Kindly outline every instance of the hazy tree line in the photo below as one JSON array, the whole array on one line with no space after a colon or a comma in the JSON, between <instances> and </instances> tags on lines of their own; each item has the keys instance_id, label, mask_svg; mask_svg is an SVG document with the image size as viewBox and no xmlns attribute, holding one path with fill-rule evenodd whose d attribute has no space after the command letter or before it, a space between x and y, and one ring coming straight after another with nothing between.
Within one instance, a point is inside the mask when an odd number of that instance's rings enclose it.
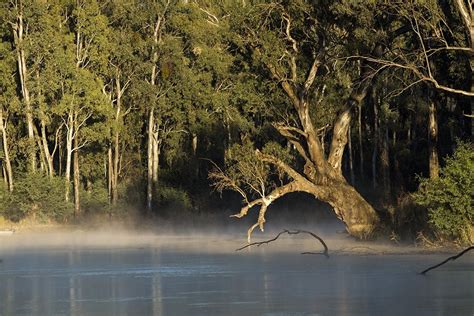
<instances>
[{"instance_id":1,"label":"hazy tree line","mask_svg":"<svg viewBox=\"0 0 474 316\"><path fill-rule=\"evenodd\" d=\"M237 217L244 217L253 206L259 206L257 223L249 229L263 228L267 208L280 197L293 192L306 192L331 206L353 236L368 237L383 220L399 227L411 222L427 223L426 213L413 204L409 192L417 191L421 176L437 180L446 157L453 154L458 143L462 144L465 169L461 170L467 192L472 191L472 146L465 142L472 139L474 17L472 3L462 0L390 1L353 1L297 0L293 1L207 0L10 0L0 3L0 158L3 187L0 191L1 213L15 220L31 215L63 220L94 212L116 213L127 205L143 210L143 214L159 214L167 201L177 201L185 208L196 209L218 196L210 191L236 191L245 203ZM468 193L462 208L469 208L455 226L469 231L473 221L472 193ZM418 201L431 211L430 202Z\"/></svg>"}]
</instances>

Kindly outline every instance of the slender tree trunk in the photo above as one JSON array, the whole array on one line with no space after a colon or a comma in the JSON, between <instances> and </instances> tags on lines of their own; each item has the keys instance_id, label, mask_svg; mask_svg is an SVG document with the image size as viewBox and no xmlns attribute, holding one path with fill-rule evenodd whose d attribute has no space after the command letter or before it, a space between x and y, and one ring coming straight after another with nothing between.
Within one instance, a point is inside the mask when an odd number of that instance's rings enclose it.
<instances>
[{"instance_id":1,"label":"slender tree trunk","mask_svg":"<svg viewBox=\"0 0 474 316\"><path fill-rule=\"evenodd\" d=\"M384 195L386 199L389 198L390 194L390 165L389 148L389 144L388 129L386 125L383 132L384 132L382 139L380 159L382 174L383 185L383 189Z\"/></svg>"},{"instance_id":2,"label":"slender tree trunk","mask_svg":"<svg viewBox=\"0 0 474 316\"><path fill-rule=\"evenodd\" d=\"M6 171L5 167L2 163L2 181L3 179L5 189L9 189L8 177Z\"/></svg>"},{"instance_id":3,"label":"slender tree trunk","mask_svg":"<svg viewBox=\"0 0 474 316\"><path fill-rule=\"evenodd\" d=\"M62 130L59 130L58 135L58 175L61 176L63 175L63 153Z\"/></svg>"},{"instance_id":4,"label":"slender tree trunk","mask_svg":"<svg viewBox=\"0 0 474 316\"><path fill-rule=\"evenodd\" d=\"M16 48L18 69L22 97L25 107L25 111L24 111L27 123L28 137L28 145L29 171L34 172L36 171L36 149L34 133L34 129L33 116L29 90L27 85L28 81L27 77L28 75L27 67L26 63L25 52L23 48L24 34L23 11L23 6L20 0L17 7L18 11L17 20L14 26L14 40Z\"/></svg>"},{"instance_id":5,"label":"slender tree trunk","mask_svg":"<svg viewBox=\"0 0 474 316\"><path fill-rule=\"evenodd\" d=\"M78 137L77 133L78 131L76 126L74 141L73 163L74 175L74 218L76 218L77 219L80 214L80 178L79 155Z\"/></svg>"},{"instance_id":6,"label":"slender tree trunk","mask_svg":"<svg viewBox=\"0 0 474 316\"><path fill-rule=\"evenodd\" d=\"M148 132L148 137L147 160L148 165L147 176L147 208L150 212L152 208L153 194L153 165L154 142L153 137L154 133L153 130L154 120L153 109L149 113Z\"/></svg>"},{"instance_id":7,"label":"slender tree trunk","mask_svg":"<svg viewBox=\"0 0 474 316\"><path fill-rule=\"evenodd\" d=\"M118 186L119 170L120 150L119 145L120 147L120 137L119 133L121 126L121 98L122 94L120 82L120 78L117 74L116 81L116 107L115 120L114 143L113 162L113 166L112 197L112 203L115 207L117 205L118 197Z\"/></svg>"},{"instance_id":8,"label":"slender tree trunk","mask_svg":"<svg viewBox=\"0 0 474 316\"><path fill-rule=\"evenodd\" d=\"M409 123L407 131L407 139L408 143L411 143L412 137L412 132L411 121L411 117L410 115L409 122Z\"/></svg>"},{"instance_id":9,"label":"slender tree trunk","mask_svg":"<svg viewBox=\"0 0 474 316\"><path fill-rule=\"evenodd\" d=\"M192 133L192 141L191 139L192 145L192 149L194 161L195 169L195 176L196 180L199 176L200 170L200 162L197 156L198 139L198 135L196 133Z\"/></svg>"},{"instance_id":10,"label":"slender tree trunk","mask_svg":"<svg viewBox=\"0 0 474 316\"><path fill-rule=\"evenodd\" d=\"M43 150L42 141L36 126L34 126L34 138L38 148L39 155L40 161L39 159L40 166L40 170L43 174L46 169L46 173L48 173L48 168L45 154Z\"/></svg>"},{"instance_id":11,"label":"slender tree trunk","mask_svg":"<svg viewBox=\"0 0 474 316\"><path fill-rule=\"evenodd\" d=\"M107 169L108 189L108 199L110 204L112 204L113 191L114 183L113 185L114 178L113 173L114 175L113 166L113 159L112 148L110 144L107 153Z\"/></svg>"},{"instance_id":12,"label":"slender tree trunk","mask_svg":"<svg viewBox=\"0 0 474 316\"><path fill-rule=\"evenodd\" d=\"M68 202L69 200L70 189L71 181L71 167L72 157L73 139L74 133L73 129L74 127L72 123L73 118L72 117L72 113L70 112L68 116L68 123L66 137L66 155L65 178L65 201Z\"/></svg>"},{"instance_id":13,"label":"slender tree trunk","mask_svg":"<svg viewBox=\"0 0 474 316\"><path fill-rule=\"evenodd\" d=\"M358 104L358 132L359 152L359 162L360 174L361 180L364 176L364 155L363 150L362 131L362 105Z\"/></svg>"},{"instance_id":14,"label":"slender tree trunk","mask_svg":"<svg viewBox=\"0 0 474 316\"><path fill-rule=\"evenodd\" d=\"M154 143L155 145L154 135L155 131L154 130L155 123L154 110L154 105L152 105L148 117L148 137L147 160L147 208L148 212L151 212L152 206L154 187L154 160L153 162L154 154ZM161 27L163 22L165 11L162 15L157 17L154 29L153 35L152 58L152 65L151 78L150 82L153 87L156 83L157 68L158 56L157 47L159 42L160 32ZM165 10L166 11L169 0Z\"/></svg>"},{"instance_id":15,"label":"slender tree trunk","mask_svg":"<svg viewBox=\"0 0 474 316\"><path fill-rule=\"evenodd\" d=\"M158 139L158 132L154 132L153 143L153 147L152 145L153 151L153 172L152 176L153 186L156 189L158 186L159 166L160 146L160 142Z\"/></svg>"},{"instance_id":16,"label":"slender tree trunk","mask_svg":"<svg viewBox=\"0 0 474 316\"><path fill-rule=\"evenodd\" d=\"M148 122L148 139L147 158L147 162L148 166L147 171L147 210L150 212L152 208L153 194L153 138L154 116L154 109L152 108L149 113Z\"/></svg>"},{"instance_id":17,"label":"slender tree trunk","mask_svg":"<svg viewBox=\"0 0 474 316\"><path fill-rule=\"evenodd\" d=\"M41 119L41 138L42 142L43 150L47 164L48 174L51 179L53 177L55 172L54 171L53 158L51 154L49 149L48 144L46 133L46 125L44 119Z\"/></svg>"},{"instance_id":18,"label":"slender tree trunk","mask_svg":"<svg viewBox=\"0 0 474 316\"><path fill-rule=\"evenodd\" d=\"M439 177L439 163L437 143L438 141L438 127L437 116L436 105L434 101L430 101L429 108L429 121L428 125L429 153L429 170L430 178L434 179Z\"/></svg>"},{"instance_id":19,"label":"slender tree trunk","mask_svg":"<svg viewBox=\"0 0 474 316\"><path fill-rule=\"evenodd\" d=\"M5 179L8 185L9 192L13 192L13 175L10 157L8 145L8 140L6 126L6 118L4 121L3 114L3 110L4 109L0 108L0 132L2 135L2 141L4 157L4 162L3 167L5 168L5 172L6 174Z\"/></svg>"},{"instance_id":20,"label":"slender tree trunk","mask_svg":"<svg viewBox=\"0 0 474 316\"><path fill-rule=\"evenodd\" d=\"M474 50L474 3L471 1L458 0L454 0L454 4L459 14L462 23L465 30L467 45L472 50ZM470 76L470 85L471 92L474 92L474 58L473 53L469 54ZM472 136L474 133L474 124L472 124L472 121L467 121L466 124L469 129L470 126L470 131L466 131ZM474 98L470 97L470 113L474 113Z\"/></svg>"},{"instance_id":21,"label":"slender tree trunk","mask_svg":"<svg viewBox=\"0 0 474 316\"><path fill-rule=\"evenodd\" d=\"M377 182L377 154L379 146L379 127L378 106L378 98L374 95L373 102L374 120L373 125L373 144L372 157L372 179L373 189L377 188L378 183Z\"/></svg>"}]
</instances>

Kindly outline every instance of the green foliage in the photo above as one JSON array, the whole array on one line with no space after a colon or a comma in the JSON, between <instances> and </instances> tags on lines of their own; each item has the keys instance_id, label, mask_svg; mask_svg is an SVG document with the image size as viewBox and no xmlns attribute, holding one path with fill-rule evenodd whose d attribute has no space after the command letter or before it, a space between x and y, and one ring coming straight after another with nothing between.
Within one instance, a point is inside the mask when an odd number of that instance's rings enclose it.
<instances>
[{"instance_id":1,"label":"green foliage","mask_svg":"<svg viewBox=\"0 0 474 316\"><path fill-rule=\"evenodd\" d=\"M428 208L430 221L434 226L438 230L443 234L460 240L466 243L471 237L470 232L474 224L474 147L472 143L459 143L453 157L447 158L446 165L441 171L440 177L436 179L421 179L419 190L414 196L416 201L420 204Z\"/></svg>"},{"instance_id":2,"label":"green foliage","mask_svg":"<svg viewBox=\"0 0 474 316\"><path fill-rule=\"evenodd\" d=\"M159 209L164 209L174 211L180 211L187 210L191 209L192 205L189 195L183 190L178 188L172 187L162 183L161 182L156 191L157 201Z\"/></svg>"},{"instance_id":3,"label":"green foliage","mask_svg":"<svg viewBox=\"0 0 474 316\"><path fill-rule=\"evenodd\" d=\"M332 134L331 127L353 90L369 79L372 93L363 100L360 108L361 122L353 120L352 157L360 185L369 174L369 154L377 161L380 150L380 130L390 137L390 176L412 182L407 188L412 191L414 174L426 168L426 128L428 97L427 86L413 84L417 77L412 71L385 66L372 78L359 78L366 67L377 69L376 61L362 67L365 57L378 57L371 54L378 43L384 43L383 59L405 62L422 71L427 66L418 35L424 38L434 72L441 83L462 87L471 81L467 50L440 49L444 47L466 47L468 40L462 21L453 3L430 0L402 2L375 0L328 1L324 0L195 0L191 1L145 0L25 0L21 1L0 1L0 108L5 128L6 150L0 145L0 166L6 166L6 152L12 162L14 194L0 189L1 211L16 219L35 214L42 218L64 219L70 212L70 204L56 207L64 196L62 180L25 174L33 148L38 169L49 151L54 173L65 176L67 151L79 153L81 207L84 213L110 211L107 184L113 168L117 175L119 206L143 206L146 196L148 136L156 140L159 153L159 183L154 201L158 208L190 208L189 194L199 185L206 186L210 166L205 159L211 159L228 172L229 179L214 173L223 188L239 186L255 195L265 194L286 180L281 171L259 158L255 148L290 165L297 171L304 170L304 161L294 146L275 130L274 123L302 129L301 123L291 99L280 84L286 80L300 96L315 57L320 63L313 83L307 94L310 118L327 153ZM453 136L463 135L462 113L470 113L470 102L439 93L439 112L441 158L451 149ZM28 134L22 80L28 88L37 143L33 144ZM20 12L24 23L22 42L15 33ZM19 74L19 55L25 60L26 74ZM400 28L407 29L392 42L389 35ZM148 134L148 120L153 109L152 133ZM118 160L117 166L109 166L109 148L112 161ZM295 139L304 143L304 135L296 135ZM446 43L438 37L449 33Z\"/></svg>"},{"instance_id":4,"label":"green foliage","mask_svg":"<svg viewBox=\"0 0 474 316\"><path fill-rule=\"evenodd\" d=\"M110 209L109 199L108 194L108 190L99 182L95 184L90 188L81 194L81 198L82 210L88 214L98 214L108 212Z\"/></svg>"},{"instance_id":5,"label":"green foliage","mask_svg":"<svg viewBox=\"0 0 474 316\"><path fill-rule=\"evenodd\" d=\"M37 174L25 174L23 177L19 177L15 184L15 190L11 194L4 189L0 194L0 212L4 217L13 221L18 221L27 217L32 217L39 221L44 221L53 220L63 222L72 214L73 208L72 204L64 201L64 179L59 177L49 178L45 176Z\"/></svg>"}]
</instances>

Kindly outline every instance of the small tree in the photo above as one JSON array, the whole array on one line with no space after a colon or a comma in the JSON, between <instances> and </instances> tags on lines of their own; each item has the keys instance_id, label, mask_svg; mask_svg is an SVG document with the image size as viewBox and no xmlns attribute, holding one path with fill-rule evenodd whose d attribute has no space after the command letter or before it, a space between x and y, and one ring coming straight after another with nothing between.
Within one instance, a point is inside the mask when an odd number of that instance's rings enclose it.
<instances>
[{"instance_id":1,"label":"small tree","mask_svg":"<svg viewBox=\"0 0 474 316\"><path fill-rule=\"evenodd\" d=\"M446 160L446 166L441 170L440 177L436 179L421 179L419 190L414 195L416 202L426 207L429 212L430 223L442 234L448 237L460 240L462 242L474 242L474 190L474 144L470 143L459 143L454 155Z\"/></svg>"}]
</instances>

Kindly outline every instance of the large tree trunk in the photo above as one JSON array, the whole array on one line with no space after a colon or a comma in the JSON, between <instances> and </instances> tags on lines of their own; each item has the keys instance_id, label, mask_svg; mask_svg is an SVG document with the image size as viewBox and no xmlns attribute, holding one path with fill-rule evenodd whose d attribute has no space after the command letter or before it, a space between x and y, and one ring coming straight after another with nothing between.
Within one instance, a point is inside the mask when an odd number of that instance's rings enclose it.
<instances>
[{"instance_id":1,"label":"large tree trunk","mask_svg":"<svg viewBox=\"0 0 474 316\"><path fill-rule=\"evenodd\" d=\"M8 145L8 140L6 128L6 121L4 121L3 114L3 109L0 108L0 132L2 135L2 141L4 157L5 179L7 183L9 191L12 192L13 190L13 175L10 157Z\"/></svg>"},{"instance_id":2,"label":"large tree trunk","mask_svg":"<svg viewBox=\"0 0 474 316\"><path fill-rule=\"evenodd\" d=\"M260 205L260 209L257 223L250 228L248 232L249 239L254 228L259 227L262 231L265 221L265 213L268 207L273 201L290 192L301 191L312 194L318 199L331 205L337 215L345 224L349 233L354 236L361 238L367 238L372 234L379 222L379 218L373 207L348 183L342 174L341 167L344 150L348 142L348 132L351 123L353 110L360 105L365 97L375 75L373 66L368 61L360 63L360 72L359 77L350 94L348 99L343 101L344 107L335 120L332 131L332 137L328 157L311 119L310 109L320 104L309 104L314 100L309 96L314 96L314 89L311 88L321 64L317 53L310 69L304 69L305 81L299 85L297 58L298 51L298 43L291 35L289 31L290 19L287 19L287 30L284 35L293 45L288 49L287 60L290 70L286 73L281 73L281 69L263 57L263 61L275 81L279 83L293 106L298 118L297 124L289 126L284 123L275 123L274 125L281 135L286 138L304 161L303 172L297 171L276 157L256 151L257 157L262 161L270 164L284 172L292 182L284 184L267 194L264 189L260 190L253 189L262 197L256 200L250 201L245 193L232 176L228 176L222 170L212 171L210 175L218 189L229 188L239 192L244 198L246 204L239 213L234 216L239 218L245 216L253 206ZM378 43L370 53L374 58L381 57L385 51L386 43ZM405 32L405 28L399 28L389 35L389 41ZM262 56L261 48L256 47L253 52L258 56Z\"/></svg>"},{"instance_id":3,"label":"large tree trunk","mask_svg":"<svg viewBox=\"0 0 474 316\"><path fill-rule=\"evenodd\" d=\"M346 109L340 113L334 124L330 149L327 160L310 117L307 93L296 94L294 88L287 82L283 81L282 86L292 101L299 118L303 131L296 128L280 125L275 126L279 132L291 142L299 153L306 161L303 175L273 156L259 154L262 160L272 164L281 169L294 180L288 192L276 189L278 197L289 192L302 191L312 194L318 199L331 205L337 215L345 224L349 233L359 238L366 238L371 235L378 222L378 216L372 207L343 177L341 169L343 153L348 141L348 130L351 123L352 109L363 100L367 92L367 87L355 89L346 102ZM262 228L265 220L264 215L268 206L274 198L271 193L262 199L261 207L258 225ZM305 85L307 90L314 79L317 69L314 63Z\"/></svg>"},{"instance_id":4,"label":"large tree trunk","mask_svg":"<svg viewBox=\"0 0 474 316\"><path fill-rule=\"evenodd\" d=\"M339 219L345 223L348 233L361 239L366 239L371 235L378 222L378 216L372 207L354 188L354 187L343 181L341 182L337 182L327 186L320 191L324 190L326 194L322 195L319 191L315 197L331 205Z\"/></svg>"}]
</instances>

